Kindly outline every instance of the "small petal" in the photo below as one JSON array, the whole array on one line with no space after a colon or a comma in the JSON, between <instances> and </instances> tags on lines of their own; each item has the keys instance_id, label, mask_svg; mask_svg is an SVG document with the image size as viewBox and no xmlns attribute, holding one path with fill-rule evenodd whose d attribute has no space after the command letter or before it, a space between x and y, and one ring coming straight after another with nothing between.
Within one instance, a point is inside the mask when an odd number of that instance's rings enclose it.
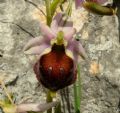
<instances>
[{"instance_id":1,"label":"small petal","mask_svg":"<svg viewBox=\"0 0 120 113\"><path fill-rule=\"evenodd\" d=\"M53 31L57 29L58 29L59 24L62 18L62 13L58 13L54 18L51 24L51 28Z\"/></svg>"},{"instance_id":2,"label":"small petal","mask_svg":"<svg viewBox=\"0 0 120 113\"><path fill-rule=\"evenodd\" d=\"M73 23L68 17L67 19L65 15L60 22L59 25L59 26L64 27L73 27Z\"/></svg>"},{"instance_id":3,"label":"small petal","mask_svg":"<svg viewBox=\"0 0 120 113\"><path fill-rule=\"evenodd\" d=\"M53 22L55 19L57 23L59 26L60 21L62 20L63 14L64 13L56 13L58 14L54 17Z\"/></svg>"},{"instance_id":4,"label":"small petal","mask_svg":"<svg viewBox=\"0 0 120 113\"><path fill-rule=\"evenodd\" d=\"M40 36L40 37L33 38L30 40L28 42L25 46L23 50L25 51L34 46L37 46L43 43L44 43L44 38Z\"/></svg>"},{"instance_id":5,"label":"small petal","mask_svg":"<svg viewBox=\"0 0 120 113\"><path fill-rule=\"evenodd\" d=\"M40 23L41 33L43 34L44 38L48 39L48 41L49 41L57 36L55 35L57 34L53 33L53 32L48 26L42 23Z\"/></svg>"},{"instance_id":6,"label":"small petal","mask_svg":"<svg viewBox=\"0 0 120 113\"><path fill-rule=\"evenodd\" d=\"M71 27L66 27L62 30L64 31L64 36L67 41L69 41L74 37L72 36L76 33L76 29Z\"/></svg>"},{"instance_id":7,"label":"small petal","mask_svg":"<svg viewBox=\"0 0 120 113\"><path fill-rule=\"evenodd\" d=\"M69 42L67 48L68 50L72 51L75 56L73 57L80 55L84 60L87 56L86 53L82 45L79 41L73 40Z\"/></svg>"},{"instance_id":8,"label":"small petal","mask_svg":"<svg viewBox=\"0 0 120 113\"><path fill-rule=\"evenodd\" d=\"M58 25L55 19L54 21L52 21L51 25L51 29L57 36L58 29Z\"/></svg>"},{"instance_id":9,"label":"small petal","mask_svg":"<svg viewBox=\"0 0 120 113\"><path fill-rule=\"evenodd\" d=\"M75 41L74 45L75 43L75 48L74 48L77 53L83 58L85 59L87 56L85 50L80 42L76 41Z\"/></svg>"},{"instance_id":10,"label":"small petal","mask_svg":"<svg viewBox=\"0 0 120 113\"><path fill-rule=\"evenodd\" d=\"M33 47L30 49L24 52L26 54L36 55L40 55L44 50L50 46L51 45L43 44L42 45Z\"/></svg>"},{"instance_id":11,"label":"small petal","mask_svg":"<svg viewBox=\"0 0 120 113\"><path fill-rule=\"evenodd\" d=\"M68 21L65 20L67 19L63 19L60 23L59 26L64 27L62 26L67 27L73 27L73 22L71 21L66 20Z\"/></svg>"},{"instance_id":12,"label":"small petal","mask_svg":"<svg viewBox=\"0 0 120 113\"><path fill-rule=\"evenodd\" d=\"M57 28L58 30L58 27L73 27L73 23L70 19L69 21L69 17L68 19L66 15L62 13L58 13L54 18L51 24L51 29L53 29L53 30Z\"/></svg>"}]
</instances>

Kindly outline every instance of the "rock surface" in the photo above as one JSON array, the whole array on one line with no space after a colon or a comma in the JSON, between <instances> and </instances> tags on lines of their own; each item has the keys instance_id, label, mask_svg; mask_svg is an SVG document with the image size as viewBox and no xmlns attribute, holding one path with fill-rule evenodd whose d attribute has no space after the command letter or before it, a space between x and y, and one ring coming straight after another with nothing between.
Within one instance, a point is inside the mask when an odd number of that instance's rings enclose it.
<instances>
[{"instance_id":1,"label":"rock surface","mask_svg":"<svg viewBox=\"0 0 120 113\"><path fill-rule=\"evenodd\" d=\"M81 35L81 39L80 39L84 46L88 56L88 59L85 61L81 61L81 72L82 90L82 94L81 113L119 113L120 105L120 94L119 96L120 90L120 47L118 29L118 20L116 16L109 17L105 16L103 17L91 14L87 14L88 19L84 23L83 27L80 31ZM42 3L38 0L32 0L29 2L26 0L0 0L0 78L5 78L5 83L8 89L14 93L15 97L15 102L18 103L26 101L29 102L41 102L45 101L45 91L40 84L38 87L38 83L34 74L32 68L34 57L32 56L27 56L24 54L22 49L29 39L40 35L39 22L33 19L32 12L37 9L35 5L30 2L32 2L38 5L38 4ZM2 99L4 97L4 93L0 88L0 98Z\"/></svg>"}]
</instances>

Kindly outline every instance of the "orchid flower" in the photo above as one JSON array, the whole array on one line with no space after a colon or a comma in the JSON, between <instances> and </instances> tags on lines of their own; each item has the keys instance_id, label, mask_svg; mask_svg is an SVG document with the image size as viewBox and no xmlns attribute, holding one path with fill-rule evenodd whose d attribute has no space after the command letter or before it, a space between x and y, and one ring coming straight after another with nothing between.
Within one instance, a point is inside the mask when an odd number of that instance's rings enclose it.
<instances>
[{"instance_id":1,"label":"orchid flower","mask_svg":"<svg viewBox=\"0 0 120 113\"><path fill-rule=\"evenodd\" d=\"M113 15L117 13L117 7L115 7L115 6L111 4L112 5L108 4L110 5L103 5L109 0L75 0L75 2L76 8L83 7L89 11L96 14L101 15L105 15L109 16Z\"/></svg>"},{"instance_id":2,"label":"orchid flower","mask_svg":"<svg viewBox=\"0 0 120 113\"><path fill-rule=\"evenodd\" d=\"M82 7L82 4L87 1L90 2L94 2L99 4L103 4L109 0L75 0L76 9L77 8Z\"/></svg>"},{"instance_id":3,"label":"orchid flower","mask_svg":"<svg viewBox=\"0 0 120 113\"><path fill-rule=\"evenodd\" d=\"M17 104L12 104L6 101L7 100L2 101L4 100L0 101L0 107L1 107L3 112L6 113L21 113L36 112L43 112L49 109L58 105L59 103L59 101L55 101L48 103L31 103L19 104L15 105Z\"/></svg>"},{"instance_id":4,"label":"orchid flower","mask_svg":"<svg viewBox=\"0 0 120 113\"><path fill-rule=\"evenodd\" d=\"M45 87L51 90L52 91L56 91L74 83L76 79L77 73L77 69L78 57L79 55L85 58L86 56L85 52L80 42L80 41L75 40L74 36L76 32L76 30L77 29L73 28L73 22L71 21L65 21L62 13L58 13L54 18L49 28L47 25L40 23L40 26L42 34L41 36L30 40L26 45L24 48L25 53L28 54L36 55L40 55L40 56L39 60L35 63L34 67L34 71L37 77L38 81L40 81L44 87Z\"/></svg>"}]
</instances>

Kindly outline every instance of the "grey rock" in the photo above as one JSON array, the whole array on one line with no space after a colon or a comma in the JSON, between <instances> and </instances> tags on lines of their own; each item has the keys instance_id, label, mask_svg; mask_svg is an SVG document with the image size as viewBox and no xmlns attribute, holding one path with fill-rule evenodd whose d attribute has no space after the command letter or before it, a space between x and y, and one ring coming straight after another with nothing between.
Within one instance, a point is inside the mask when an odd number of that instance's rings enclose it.
<instances>
[{"instance_id":1,"label":"grey rock","mask_svg":"<svg viewBox=\"0 0 120 113\"><path fill-rule=\"evenodd\" d=\"M34 59L34 57L29 57L24 54L23 49L24 45L26 44L29 39L34 37L40 35L40 31L39 27L38 22L33 19L32 17L32 13L35 8L33 5L23 0L18 0L20 1L14 0L16 1L12 0L6 1L8 0L4 1L0 1L0 27L0 74L1 78L5 78L5 81L4 81L7 87L10 91L14 93L15 97L16 103L24 102L26 101L30 102L39 101L44 102L42 101L46 99L44 98L45 94L44 91L40 86L41 89L38 90L38 82L37 81L34 72L33 74L32 64L29 62L31 58ZM37 4L39 4L41 3L37 1L33 1ZM2 97L3 92L1 89L1 99ZM38 91L36 92L37 89Z\"/></svg>"},{"instance_id":2,"label":"grey rock","mask_svg":"<svg viewBox=\"0 0 120 113\"><path fill-rule=\"evenodd\" d=\"M120 90L120 51L118 23L118 18L115 16L108 17L103 15L103 17L91 14L88 14L88 22L85 23L82 32L87 32L88 34L88 40L82 39L81 40L85 47L88 57L87 61L81 61L81 72L82 90L82 94L81 113L119 113L120 105L119 106L120 100L120 94L119 96ZM23 52L23 48L30 38L35 37L40 35L40 31L38 21L34 20L32 16L32 12L35 8L34 5L24 0L0 0L0 77L5 77L5 83L7 87L10 91L14 93L15 99L15 103L28 102L36 102L40 101L41 102L45 101L45 91L41 85L39 86L32 68L33 64L32 58L34 60L34 56L26 56ZM90 65L92 61L98 62L101 66L100 72L94 77L89 71ZM0 88L0 98L2 99L4 96L3 90ZM42 2L38 0L30 0L36 4L40 4ZM73 96L74 94L70 93L70 97L73 105ZM81 37L84 37L82 33L81 34ZM72 110L73 106L71 104Z\"/></svg>"},{"instance_id":3,"label":"grey rock","mask_svg":"<svg viewBox=\"0 0 120 113\"><path fill-rule=\"evenodd\" d=\"M87 42L86 41L86 46L85 46L88 52L88 62L84 63L84 65L81 65L82 70L81 68L82 73L81 75L83 90L82 89L83 94L82 103L81 109L82 113L118 113L119 105L119 96L120 78L119 80L120 72L120 64L119 60L120 54L120 50L119 37L118 30L117 17L116 16L108 17L107 16L101 17L94 15L96 16L91 15L90 19L91 19L89 23L84 28L85 31L86 29L89 34L89 38ZM91 61L95 61L99 63L102 67L102 69L101 71L96 77L92 75L89 71L90 63ZM84 71L83 68L86 68L87 71Z\"/></svg>"}]
</instances>

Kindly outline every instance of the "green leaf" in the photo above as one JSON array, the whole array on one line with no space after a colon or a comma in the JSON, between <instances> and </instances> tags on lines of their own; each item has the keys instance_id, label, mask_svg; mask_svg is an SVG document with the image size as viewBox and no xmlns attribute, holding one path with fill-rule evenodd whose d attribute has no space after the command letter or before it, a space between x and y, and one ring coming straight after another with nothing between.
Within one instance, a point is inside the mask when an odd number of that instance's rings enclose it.
<instances>
[{"instance_id":1,"label":"green leaf","mask_svg":"<svg viewBox=\"0 0 120 113\"><path fill-rule=\"evenodd\" d=\"M61 0L53 0L53 1L50 6L51 14L53 16L59 4L60 2L61 4Z\"/></svg>"},{"instance_id":2,"label":"green leaf","mask_svg":"<svg viewBox=\"0 0 120 113\"><path fill-rule=\"evenodd\" d=\"M50 6L50 0L45 0L46 10L46 16L47 24L49 27L52 21L51 11Z\"/></svg>"}]
</instances>

